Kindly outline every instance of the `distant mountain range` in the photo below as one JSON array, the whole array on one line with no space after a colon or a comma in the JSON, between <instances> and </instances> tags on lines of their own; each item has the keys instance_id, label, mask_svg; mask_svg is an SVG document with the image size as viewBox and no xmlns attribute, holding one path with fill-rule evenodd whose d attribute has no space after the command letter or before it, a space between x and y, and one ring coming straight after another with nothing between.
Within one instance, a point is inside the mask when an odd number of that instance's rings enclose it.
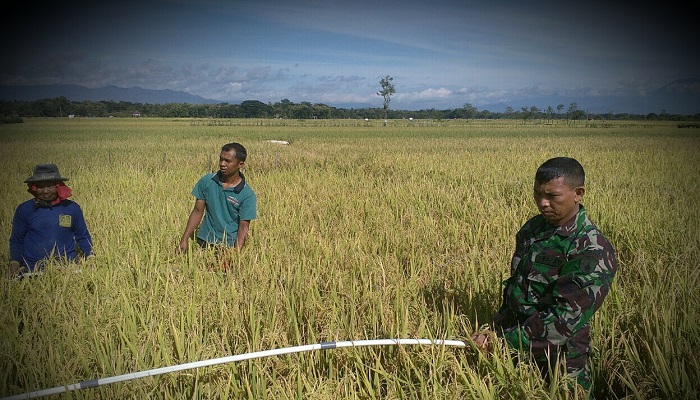
<instances>
[{"instance_id":1,"label":"distant mountain range","mask_svg":"<svg viewBox=\"0 0 700 400\"><path fill-rule=\"evenodd\" d=\"M185 103L194 104L214 104L219 102L180 91L146 89L139 87L123 88L112 85L100 88L90 88L83 86L71 84L60 84L58 85L35 85L13 86L0 86L0 100L7 100L32 101L51 98L64 97L71 101L119 101L148 104Z\"/></svg>"},{"instance_id":2,"label":"distant mountain range","mask_svg":"<svg viewBox=\"0 0 700 400\"><path fill-rule=\"evenodd\" d=\"M633 96L629 95L581 96L562 96L558 95L526 98L508 103L498 103L488 104L479 108L494 111L501 111L510 106L517 112L523 107L535 106L541 109L551 106L556 109L557 105L564 104L564 113L572 102L576 102L578 109L592 113L611 113L615 114L624 113L644 115L651 113L660 114L664 111L668 114L693 115L700 114L700 79L689 78L677 80L665 86L642 95Z\"/></svg>"},{"instance_id":3,"label":"distant mountain range","mask_svg":"<svg viewBox=\"0 0 700 400\"><path fill-rule=\"evenodd\" d=\"M700 114L700 79L691 78L678 80L645 95L633 96L578 96L568 97L557 95L525 98L504 103L496 103L480 105L474 104L478 109L499 112L505 111L506 107L511 107L516 111L534 106L542 110L550 106L556 109L557 105L563 104L565 113L571 103L576 102L578 109L593 113L625 113L645 115L649 113L661 113L689 115ZM208 99L181 91L146 89L138 87L123 88L112 85L100 88L91 88L71 84L67 85L46 85L0 86L0 100L10 101L14 100L29 101L60 97L65 97L71 101L120 101L149 104L181 103L198 104L216 104L222 101ZM357 104L345 108L358 108ZM343 108L342 104L332 106Z\"/></svg>"}]
</instances>

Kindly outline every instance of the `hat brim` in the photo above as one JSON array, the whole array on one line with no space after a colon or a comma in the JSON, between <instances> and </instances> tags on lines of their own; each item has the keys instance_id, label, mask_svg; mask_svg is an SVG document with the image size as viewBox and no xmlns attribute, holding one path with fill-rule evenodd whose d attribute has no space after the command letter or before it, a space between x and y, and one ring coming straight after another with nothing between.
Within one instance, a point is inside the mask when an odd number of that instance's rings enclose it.
<instances>
[{"instance_id":1,"label":"hat brim","mask_svg":"<svg viewBox=\"0 0 700 400\"><path fill-rule=\"evenodd\" d=\"M64 181L63 182L70 180L69 179L69 178L62 177L47 179L35 179L32 177L25 179L24 183L46 182Z\"/></svg>"}]
</instances>

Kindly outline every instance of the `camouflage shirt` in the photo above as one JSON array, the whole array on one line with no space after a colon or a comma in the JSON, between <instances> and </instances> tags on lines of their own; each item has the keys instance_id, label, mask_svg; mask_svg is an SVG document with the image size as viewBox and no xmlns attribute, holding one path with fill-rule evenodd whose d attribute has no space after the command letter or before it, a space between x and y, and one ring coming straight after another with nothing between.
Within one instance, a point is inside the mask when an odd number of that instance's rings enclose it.
<instances>
[{"instance_id":1,"label":"camouflage shirt","mask_svg":"<svg viewBox=\"0 0 700 400\"><path fill-rule=\"evenodd\" d=\"M585 208L581 205L575 217L559 227L549 225L541 215L535 216L525 223L516 236L516 247L511 263L511 277L504 282L503 303L494 319L497 330L511 348L528 350L540 361L563 354L567 362L567 369L571 372L585 367L590 347L590 321L595 311L599 309L612 284L617 265L617 260L613 247L588 217Z\"/></svg>"}]
</instances>

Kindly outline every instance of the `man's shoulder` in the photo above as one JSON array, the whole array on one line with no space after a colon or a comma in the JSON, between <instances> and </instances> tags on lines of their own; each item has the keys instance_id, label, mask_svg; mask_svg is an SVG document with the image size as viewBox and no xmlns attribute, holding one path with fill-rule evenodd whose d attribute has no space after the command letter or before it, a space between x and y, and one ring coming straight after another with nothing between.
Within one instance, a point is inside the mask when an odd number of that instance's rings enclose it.
<instances>
[{"instance_id":1,"label":"man's shoulder","mask_svg":"<svg viewBox=\"0 0 700 400\"><path fill-rule=\"evenodd\" d=\"M540 231L546 227L547 222L541 214L537 214L525 222L521 227L518 234L522 236L527 236Z\"/></svg>"},{"instance_id":2,"label":"man's shoulder","mask_svg":"<svg viewBox=\"0 0 700 400\"><path fill-rule=\"evenodd\" d=\"M206 185L207 186L215 182L216 173L208 173L203 175L202 175L195 185L200 186Z\"/></svg>"},{"instance_id":3,"label":"man's shoulder","mask_svg":"<svg viewBox=\"0 0 700 400\"><path fill-rule=\"evenodd\" d=\"M241 194L247 196L255 196L255 193L251 186L246 182L246 183L241 191Z\"/></svg>"},{"instance_id":4,"label":"man's shoulder","mask_svg":"<svg viewBox=\"0 0 700 400\"><path fill-rule=\"evenodd\" d=\"M575 248L579 255L592 257L597 260L603 260L603 264L614 271L617 263L616 258L616 253L613 245L598 226L591 221L585 210L582 210L583 217L578 220L578 225L576 231L572 236L572 240L575 244Z\"/></svg>"},{"instance_id":5,"label":"man's shoulder","mask_svg":"<svg viewBox=\"0 0 700 400\"><path fill-rule=\"evenodd\" d=\"M67 199L63 199L59 204L60 206L72 209L79 209L81 208L80 205L76 202L72 200Z\"/></svg>"},{"instance_id":6,"label":"man's shoulder","mask_svg":"<svg viewBox=\"0 0 700 400\"><path fill-rule=\"evenodd\" d=\"M16 208L16 212L23 212L28 211L33 209L34 203L34 199L30 199L20 203Z\"/></svg>"},{"instance_id":7,"label":"man's shoulder","mask_svg":"<svg viewBox=\"0 0 700 400\"><path fill-rule=\"evenodd\" d=\"M602 248L614 252L614 249L611 242L598 226L591 222L590 224L585 225L584 229L578 232L577 238L583 239L584 243L588 243L595 244L595 248Z\"/></svg>"},{"instance_id":8,"label":"man's shoulder","mask_svg":"<svg viewBox=\"0 0 700 400\"><path fill-rule=\"evenodd\" d=\"M581 209L581 217L578 224L575 235L580 237L587 236L594 236L599 237L607 241L602 231L590 218L585 209Z\"/></svg>"},{"instance_id":9,"label":"man's shoulder","mask_svg":"<svg viewBox=\"0 0 700 400\"><path fill-rule=\"evenodd\" d=\"M36 202L35 201L34 199L29 199L22 202L17 206L19 207L23 207L34 206L32 205Z\"/></svg>"}]
</instances>

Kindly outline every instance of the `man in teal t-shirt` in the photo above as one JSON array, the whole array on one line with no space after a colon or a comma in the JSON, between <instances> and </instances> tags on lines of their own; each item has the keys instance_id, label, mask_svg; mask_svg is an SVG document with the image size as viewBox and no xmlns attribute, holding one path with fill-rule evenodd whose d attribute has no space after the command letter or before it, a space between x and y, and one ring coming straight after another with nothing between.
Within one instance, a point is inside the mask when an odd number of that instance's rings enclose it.
<instances>
[{"instance_id":1,"label":"man in teal t-shirt","mask_svg":"<svg viewBox=\"0 0 700 400\"><path fill-rule=\"evenodd\" d=\"M220 155L218 172L204 175L197 183L191 193L196 198L194 207L188 219L185 231L179 245L179 250L186 251L190 237L194 237L197 229L196 240L201 246L216 245L225 245L231 247L242 248L247 238L251 219L256 219L257 214L256 195L247 183L244 176L239 170L245 165L247 150L240 143L229 143L222 147Z\"/></svg>"}]
</instances>

